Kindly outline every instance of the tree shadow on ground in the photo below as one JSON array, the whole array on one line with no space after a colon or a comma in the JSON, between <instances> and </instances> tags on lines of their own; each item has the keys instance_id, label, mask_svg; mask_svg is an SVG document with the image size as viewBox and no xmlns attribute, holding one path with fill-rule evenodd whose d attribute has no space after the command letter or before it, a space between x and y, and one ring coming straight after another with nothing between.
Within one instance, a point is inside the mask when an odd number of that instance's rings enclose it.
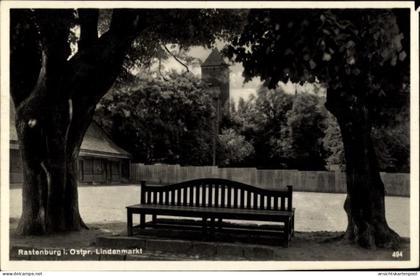
<instances>
[{"instance_id":1,"label":"tree shadow on ground","mask_svg":"<svg viewBox=\"0 0 420 276\"><path fill-rule=\"evenodd\" d=\"M258 245L258 240L255 235L249 241L239 240L231 240L231 243L239 247L244 247L255 246L259 248L269 248L275 251L275 258L265 260L306 261L344 261L391 260L398 261L410 259L410 242L408 238L403 238L399 249L402 253L402 257L395 258L393 255L394 250L390 249L365 249L338 238L344 233L338 232L316 231L318 232L295 232L295 235L290 242L288 248L281 246L264 244ZM82 230L78 232L67 232L58 234L39 236L20 236L15 233L17 223L17 219L10 219L10 248L20 247L41 249L44 248L93 248L102 246L97 243L98 237L110 237L126 239L126 224L121 222L112 222L89 224L90 230ZM169 253L159 251L151 255L150 259L155 259L158 253L160 260L172 260L176 259L183 260L191 259L208 260L221 260L220 256L206 257L198 255L193 256L189 256L188 252L181 252L177 254L173 252ZM169 242L176 239L173 230L167 230L166 235L164 230L161 229L148 237L147 232L134 236L138 238L155 239L159 239ZM226 240L213 241L204 239L204 242L226 244ZM186 242L192 242L184 235L181 239ZM235 260L235 256L230 256L229 260ZM147 254L142 258L147 260ZM237 260L244 260L238 257Z\"/></svg>"}]
</instances>

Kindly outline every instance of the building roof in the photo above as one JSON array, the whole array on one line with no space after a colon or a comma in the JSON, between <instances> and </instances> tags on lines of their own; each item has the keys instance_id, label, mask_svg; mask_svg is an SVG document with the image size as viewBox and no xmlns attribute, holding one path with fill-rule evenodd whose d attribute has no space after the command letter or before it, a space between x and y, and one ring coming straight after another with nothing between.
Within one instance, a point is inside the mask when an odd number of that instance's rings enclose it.
<instances>
[{"instance_id":1,"label":"building roof","mask_svg":"<svg viewBox=\"0 0 420 276\"><path fill-rule=\"evenodd\" d=\"M223 57L217 49L213 49L209 56L207 58L202 64L201 66L212 66L229 65L224 61Z\"/></svg>"},{"instance_id":2,"label":"building roof","mask_svg":"<svg viewBox=\"0 0 420 276\"><path fill-rule=\"evenodd\" d=\"M85 136L82 142L80 153L80 156L85 156L113 158L125 158L127 159L131 157L129 153L115 144L97 124L93 121L86 132ZM10 148L14 149L18 149L18 139L17 132L15 126L15 111L13 103L10 103Z\"/></svg>"},{"instance_id":3,"label":"building roof","mask_svg":"<svg viewBox=\"0 0 420 276\"><path fill-rule=\"evenodd\" d=\"M97 123L93 121L89 127L82 142L80 154L82 156L90 156L107 157L130 158L131 156L128 152L123 149L119 147L111 140Z\"/></svg>"}]
</instances>

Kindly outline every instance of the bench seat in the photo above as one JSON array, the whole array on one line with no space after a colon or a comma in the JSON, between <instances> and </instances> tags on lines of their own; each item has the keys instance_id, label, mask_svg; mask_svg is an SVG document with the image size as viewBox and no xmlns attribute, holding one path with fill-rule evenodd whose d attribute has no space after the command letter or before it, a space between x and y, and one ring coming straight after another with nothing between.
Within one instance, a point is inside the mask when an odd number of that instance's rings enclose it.
<instances>
[{"instance_id":1,"label":"bench seat","mask_svg":"<svg viewBox=\"0 0 420 276\"><path fill-rule=\"evenodd\" d=\"M246 209L223 208L219 207L205 207L183 206L172 206L156 204L138 204L126 207L131 213L136 214L143 213L153 215L181 216L190 217L224 218L229 219L256 220L283 221L288 218L292 218L294 215L294 208L292 211L270 210Z\"/></svg>"}]
</instances>

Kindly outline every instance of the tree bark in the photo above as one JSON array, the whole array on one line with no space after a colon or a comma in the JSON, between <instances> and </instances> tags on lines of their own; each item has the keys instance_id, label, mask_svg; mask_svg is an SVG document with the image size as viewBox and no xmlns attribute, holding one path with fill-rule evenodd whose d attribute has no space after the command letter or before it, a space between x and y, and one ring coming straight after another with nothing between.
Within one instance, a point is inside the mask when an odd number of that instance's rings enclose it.
<instances>
[{"instance_id":1,"label":"tree bark","mask_svg":"<svg viewBox=\"0 0 420 276\"><path fill-rule=\"evenodd\" d=\"M344 208L347 214L348 220L348 225L346 231L345 238L358 243L361 247L370 248L380 247L387 248L394 248L398 246L400 239L397 233L388 226L385 215L385 188L380 176L377 156L374 149L371 136L371 124L368 109L361 99L350 101L347 100L349 93L340 93L336 91L328 91L326 106L336 118L340 127L343 141L346 164L347 197L344 204Z\"/></svg>"},{"instance_id":2,"label":"tree bark","mask_svg":"<svg viewBox=\"0 0 420 276\"><path fill-rule=\"evenodd\" d=\"M92 120L96 105L112 85L121 70L125 55L133 40L141 30L139 17L133 12L122 10L114 11L111 29L100 38L97 38L97 10L88 10L80 11L80 24L82 29L79 52L71 59L67 60L69 54L68 37L72 10L37 10L33 12L28 10L16 10L11 13L11 25L13 30L11 56L11 93L16 111L16 125L22 157L24 179L22 191L22 214L17 230L19 234L27 235L78 230L86 226L81 218L79 211L77 185L78 176L77 165L80 148L85 134ZM25 60L31 61L29 67L25 64Z\"/></svg>"}]
</instances>

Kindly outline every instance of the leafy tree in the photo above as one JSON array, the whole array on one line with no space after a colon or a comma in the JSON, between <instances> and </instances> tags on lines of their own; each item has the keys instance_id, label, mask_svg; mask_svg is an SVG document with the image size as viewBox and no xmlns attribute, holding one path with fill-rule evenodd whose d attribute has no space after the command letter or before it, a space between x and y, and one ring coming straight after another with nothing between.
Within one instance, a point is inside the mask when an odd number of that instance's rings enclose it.
<instances>
[{"instance_id":1,"label":"leafy tree","mask_svg":"<svg viewBox=\"0 0 420 276\"><path fill-rule=\"evenodd\" d=\"M256 165L264 167L287 167L286 162L287 164L288 159L285 155L285 151L283 147L275 147L281 143L288 143L287 136L288 132L287 119L287 112L293 107L293 96L285 93L282 89L269 89L263 85L257 92L257 96L255 100L255 114L251 121L254 128L249 130L253 131L246 136L254 135L253 136L254 145L256 154Z\"/></svg>"},{"instance_id":2,"label":"leafy tree","mask_svg":"<svg viewBox=\"0 0 420 276\"><path fill-rule=\"evenodd\" d=\"M23 202L22 215L16 232L23 234L40 234L63 231L78 230L85 225L79 215L77 185L77 160L81 143L92 118L97 104L117 79L124 80L120 72L128 74L158 55L157 48L169 44L176 44L185 49L194 45L210 46L218 39L228 39L234 31L241 27L242 11L227 10L151 9L115 9L104 14L95 9L11 9L10 16L11 46L10 50L11 94L16 110L16 127L22 154L24 179L22 192ZM69 35L76 26L80 28L80 36ZM69 40L77 44L77 52L71 50ZM97 36L99 27L101 35Z\"/></svg>"},{"instance_id":3,"label":"leafy tree","mask_svg":"<svg viewBox=\"0 0 420 276\"><path fill-rule=\"evenodd\" d=\"M344 148L340 131L337 121L334 116L330 113L327 119L328 125L325 131L325 135L323 139L323 143L324 149L327 152L326 161L327 166L337 165L342 170L345 166Z\"/></svg>"},{"instance_id":4,"label":"leafy tree","mask_svg":"<svg viewBox=\"0 0 420 276\"><path fill-rule=\"evenodd\" d=\"M399 244L399 236L388 226L385 216L384 185L380 177L378 161L371 134L373 122L382 120L381 104L385 102L392 103L408 90L409 78L409 9L381 10L377 9L365 10L291 10L259 9L250 11L247 24L227 50L227 54L236 61L243 63L245 80L258 76L272 87L276 86L280 80L298 82L318 80L328 88L326 107L337 119L342 134L346 164L347 186L348 195L344 206L348 216L348 225L345 237L355 241L363 247L391 247Z\"/></svg>"},{"instance_id":5,"label":"leafy tree","mask_svg":"<svg viewBox=\"0 0 420 276\"><path fill-rule=\"evenodd\" d=\"M324 156L324 151L322 145L322 140L325 134L326 110L321 106L319 97L311 94L298 94L294 99L293 105L287 114L288 119L287 122L290 138L290 149L293 168L305 170L321 170L325 169Z\"/></svg>"},{"instance_id":6,"label":"leafy tree","mask_svg":"<svg viewBox=\"0 0 420 276\"><path fill-rule=\"evenodd\" d=\"M305 88L305 92L298 95L287 94L282 88L270 89L264 86L258 90L256 97L252 97L247 101L240 99L238 103L238 107L237 111L232 113L232 120L236 122L238 132L245 136L247 141L253 144L255 149L255 155L254 166L287 168L300 169L324 169L323 150L320 150L322 144L321 140L324 135L325 108L320 105L320 97L312 93L313 89Z\"/></svg>"},{"instance_id":7,"label":"leafy tree","mask_svg":"<svg viewBox=\"0 0 420 276\"><path fill-rule=\"evenodd\" d=\"M256 97L251 94L247 101L240 97L238 102L237 109L230 114L230 118L234 123L232 124L236 125L236 129L238 132L245 133L250 132L252 133L256 131L257 126L257 122L262 119L260 113L258 113L255 107L255 103ZM250 140L250 137L246 138Z\"/></svg>"},{"instance_id":8,"label":"leafy tree","mask_svg":"<svg viewBox=\"0 0 420 276\"><path fill-rule=\"evenodd\" d=\"M409 155L410 149L409 145L410 141L409 134L409 115L406 107L404 110L393 113L395 117L386 122L386 125L376 126L372 127L372 138L374 142L374 146L378 159L379 167L381 171L392 172L409 172ZM331 114L328 118L328 127L323 141L324 149L327 153L326 162L328 166L332 165L336 165L342 168L345 168L344 148L339 127L335 118Z\"/></svg>"},{"instance_id":9,"label":"leafy tree","mask_svg":"<svg viewBox=\"0 0 420 276\"><path fill-rule=\"evenodd\" d=\"M211 135L212 117L215 111L211 103L211 96L207 92L206 87L201 85L199 80L191 74L181 75L173 71L166 80L159 78L141 78L129 87L113 90L102 99L97 110L95 118L111 135L116 142L133 154L134 161L148 163L154 163L158 162L187 165L208 165L211 161Z\"/></svg>"},{"instance_id":10,"label":"leafy tree","mask_svg":"<svg viewBox=\"0 0 420 276\"><path fill-rule=\"evenodd\" d=\"M254 152L254 148L252 144L245 140L244 136L239 134L233 129L224 129L218 137L219 143L218 157L219 161L218 164L224 166L230 166L246 164L248 159L252 158Z\"/></svg>"}]
</instances>

